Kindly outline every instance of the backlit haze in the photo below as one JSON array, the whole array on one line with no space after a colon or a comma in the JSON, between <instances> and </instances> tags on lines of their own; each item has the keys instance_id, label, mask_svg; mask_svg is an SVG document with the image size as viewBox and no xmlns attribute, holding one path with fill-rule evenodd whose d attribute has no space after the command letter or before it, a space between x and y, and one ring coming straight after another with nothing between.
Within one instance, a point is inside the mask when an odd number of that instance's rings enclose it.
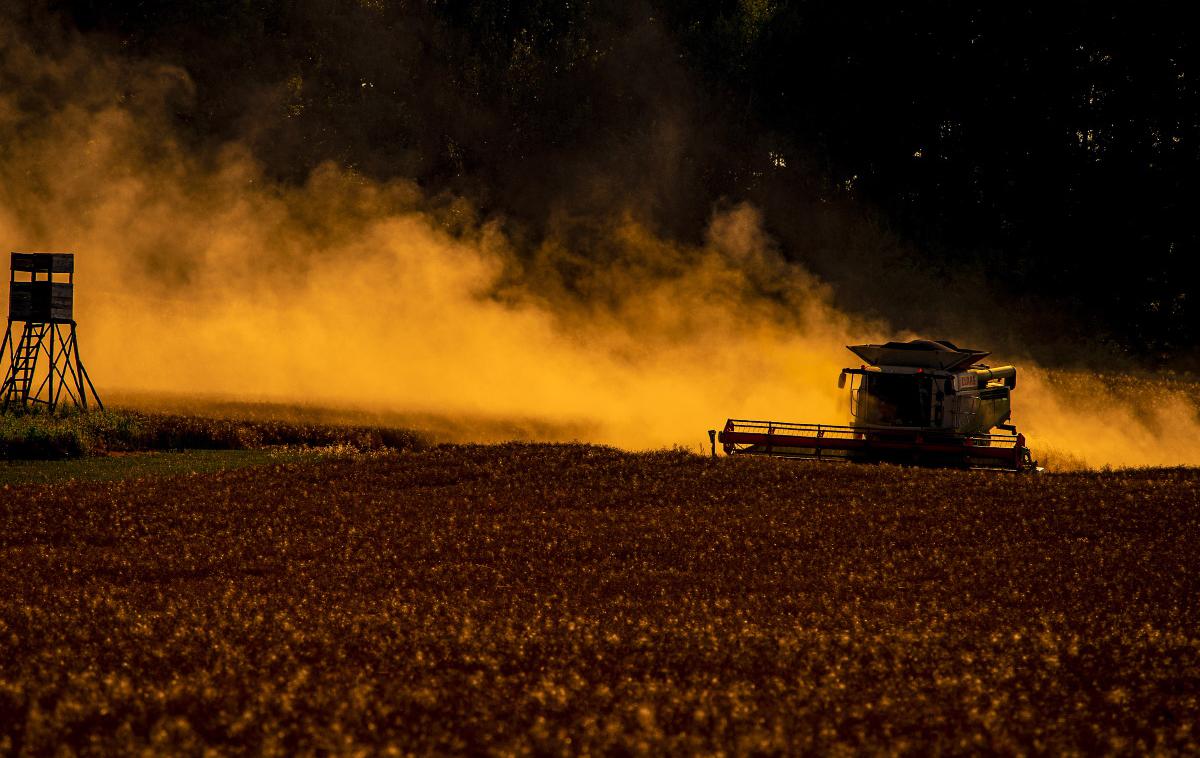
<instances>
[{"instance_id":1,"label":"backlit haze","mask_svg":"<svg viewBox=\"0 0 1200 758\"><path fill-rule=\"evenodd\" d=\"M856 361L845 344L920 336L947 338L987 350L986 332L911 335L902 325L862 319L831 306L831 291L797 263L788 263L752 205L715 206L697 245L663 239L628 215L599 219L596 227L620 254L598 263L554 238L526 250L464 200L428 197L409 180L376 181L328 163L296 185L269 178L248 148L234 140L215 153L191 154L173 134L162 103L189 95L191 83L182 69L94 54L80 43L70 55L47 57L9 28L0 28L0 239L10 250L76 253L76 309L82 354L101 394L166 394L293 403L453 420L462 433L508 418L537 421L539 439L574 439L637 448L683 445L696 450L727 417L846 423L849 405L836 384L839 369ZM1037 456L1044 452L1060 466L1200 464L1200 425L1184 387L1158 386L1148 399L1117 390L1092 392L1089 376L1056 374L1014 359L1020 369L1012 416ZM578 276L562 281L562 261L571 259ZM41 98L35 125L26 104L30 98Z\"/></svg>"}]
</instances>

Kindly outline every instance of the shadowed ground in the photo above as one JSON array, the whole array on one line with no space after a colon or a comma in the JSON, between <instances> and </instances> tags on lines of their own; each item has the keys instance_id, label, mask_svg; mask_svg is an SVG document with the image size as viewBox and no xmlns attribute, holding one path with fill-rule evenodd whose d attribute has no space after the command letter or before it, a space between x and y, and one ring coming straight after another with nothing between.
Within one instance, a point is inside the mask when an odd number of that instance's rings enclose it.
<instances>
[{"instance_id":1,"label":"shadowed ground","mask_svg":"<svg viewBox=\"0 0 1200 758\"><path fill-rule=\"evenodd\" d=\"M1193 569L1200 544L1200 472L1171 470L1028 476L698 457L681 453L630 454L596 446L448 446L136 480L16 486L0 489L0 752L44 752L63 742L77 748L283 752L393 747L405 751L519 752L894 749L915 751L1195 751L1200 697L1200 582Z\"/></svg>"}]
</instances>

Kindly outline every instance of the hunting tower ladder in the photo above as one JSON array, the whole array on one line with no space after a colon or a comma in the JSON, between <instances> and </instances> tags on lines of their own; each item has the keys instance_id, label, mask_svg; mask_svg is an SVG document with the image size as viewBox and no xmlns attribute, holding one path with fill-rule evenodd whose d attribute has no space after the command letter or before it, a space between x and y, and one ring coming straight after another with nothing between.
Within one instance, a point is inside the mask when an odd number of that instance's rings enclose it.
<instances>
[{"instance_id":1,"label":"hunting tower ladder","mask_svg":"<svg viewBox=\"0 0 1200 758\"><path fill-rule=\"evenodd\" d=\"M16 407L45 407L52 411L61 403L68 402L87 410L89 394L102 411L103 406L80 358L73 312L73 289L74 255L65 253L13 253L11 257L9 310L7 327L0 349L0 369L4 377L0 390L0 413Z\"/></svg>"}]
</instances>

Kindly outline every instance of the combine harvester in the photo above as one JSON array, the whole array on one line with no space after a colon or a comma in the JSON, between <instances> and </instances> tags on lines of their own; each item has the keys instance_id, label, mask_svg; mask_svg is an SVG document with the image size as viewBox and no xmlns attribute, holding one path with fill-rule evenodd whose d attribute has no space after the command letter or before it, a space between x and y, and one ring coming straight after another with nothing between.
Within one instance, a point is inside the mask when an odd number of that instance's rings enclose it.
<instances>
[{"instance_id":1,"label":"combine harvester","mask_svg":"<svg viewBox=\"0 0 1200 758\"><path fill-rule=\"evenodd\" d=\"M844 388L850 376L850 426L730 419L717 437L728 455L755 454L781 457L993 469L1031 472L1037 468L1023 437L1010 423L1010 395L1016 384L1016 369L1011 366L991 368L978 362L990 353L960 348L947 341L917 340L847 347L865 362L859 369L842 369L838 388ZM1008 433L992 434L995 427Z\"/></svg>"}]
</instances>

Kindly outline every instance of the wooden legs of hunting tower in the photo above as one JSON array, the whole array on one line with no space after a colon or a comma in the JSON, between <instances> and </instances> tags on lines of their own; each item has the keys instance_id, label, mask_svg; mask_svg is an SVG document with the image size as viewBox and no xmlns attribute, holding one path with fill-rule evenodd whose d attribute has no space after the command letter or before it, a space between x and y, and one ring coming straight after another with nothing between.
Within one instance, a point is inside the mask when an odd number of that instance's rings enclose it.
<instances>
[{"instance_id":1,"label":"wooden legs of hunting tower","mask_svg":"<svg viewBox=\"0 0 1200 758\"><path fill-rule=\"evenodd\" d=\"M24 325L18 330L14 330L14 321L10 320L0 347L0 367L7 363L7 370L0 388L0 410L5 411L14 406L31 406L44 405L53 411L61 403L71 403L85 410L88 406L89 394L99 409L104 409L79 355L75 322L19 322Z\"/></svg>"}]
</instances>

